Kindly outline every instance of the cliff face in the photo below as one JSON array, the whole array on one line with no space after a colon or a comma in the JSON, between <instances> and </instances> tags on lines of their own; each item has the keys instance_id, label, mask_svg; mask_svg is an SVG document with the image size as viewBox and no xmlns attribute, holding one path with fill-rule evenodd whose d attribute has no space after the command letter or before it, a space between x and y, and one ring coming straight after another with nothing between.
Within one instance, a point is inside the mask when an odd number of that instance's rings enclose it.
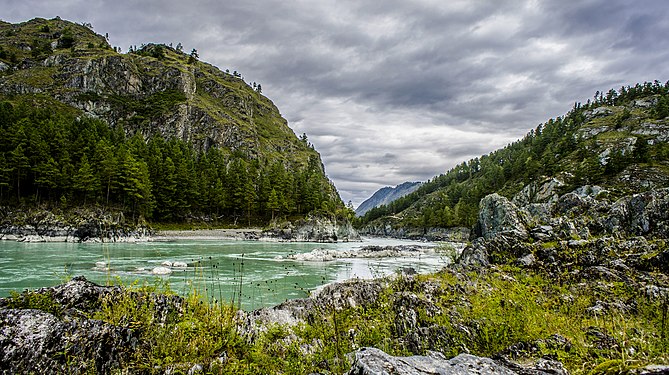
<instances>
[{"instance_id":1,"label":"cliff face","mask_svg":"<svg viewBox=\"0 0 669 375\"><path fill-rule=\"evenodd\" d=\"M193 143L201 151L213 146L223 147L233 152L241 152L252 158L266 158L305 159L317 153L299 141L271 101L244 81L239 74L229 74L171 47L150 44L128 54L120 54L111 49L104 37L83 26L56 19L52 20L35 19L21 24L0 24L0 44L3 67L0 77L0 94L7 97L31 94L45 95L78 110L88 116L103 119L112 126L121 125L127 134L141 133L145 138L157 133L167 138L174 137ZM71 41L63 45L63 38Z\"/></svg>"}]
</instances>

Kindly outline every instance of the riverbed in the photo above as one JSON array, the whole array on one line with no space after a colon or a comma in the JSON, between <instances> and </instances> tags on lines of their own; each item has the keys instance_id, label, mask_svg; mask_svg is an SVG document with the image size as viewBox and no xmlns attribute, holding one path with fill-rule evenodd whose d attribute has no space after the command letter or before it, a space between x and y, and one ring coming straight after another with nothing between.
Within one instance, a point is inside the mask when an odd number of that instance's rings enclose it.
<instances>
[{"instance_id":1,"label":"riverbed","mask_svg":"<svg viewBox=\"0 0 669 375\"><path fill-rule=\"evenodd\" d=\"M73 276L80 275L101 284L169 285L171 289L183 295L196 290L209 298L233 303L247 310L279 304L288 299L306 297L313 291L329 283L355 278L371 278L389 275L408 267L422 273L438 271L449 262L448 255L435 250L438 244L433 243L377 238L365 239L361 242L325 244L320 243L270 242L190 238L178 238L169 240L133 243L25 243L10 241L0 241L0 296L8 296L12 290L19 291L56 285ZM396 246L400 245L413 246L420 250L380 253L376 256L362 253L365 246ZM330 254L327 258L310 256L323 253Z\"/></svg>"}]
</instances>

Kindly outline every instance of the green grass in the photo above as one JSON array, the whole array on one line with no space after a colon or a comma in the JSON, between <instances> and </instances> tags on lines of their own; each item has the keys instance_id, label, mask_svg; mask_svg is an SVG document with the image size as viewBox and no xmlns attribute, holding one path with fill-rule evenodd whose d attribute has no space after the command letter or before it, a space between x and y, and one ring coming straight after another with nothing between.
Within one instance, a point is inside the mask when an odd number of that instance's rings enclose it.
<instances>
[{"instance_id":1,"label":"green grass","mask_svg":"<svg viewBox=\"0 0 669 375\"><path fill-rule=\"evenodd\" d=\"M378 296L353 307L328 304L318 300L303 322L293 326L272 323L250 329L232 304L208 299L195 288L183 298L175 296L167 284L124 286L120 294L111 294L101 301L99 310L91 314L92 318L132 329L139 334L140 342L132 357L128 370L187 372L196 362L213 374L243 374L266 373L286 374L321 373L343 373L350 368L348 353L362 347L374 346L392 355L424 354L428 350L439 351L450 357L465 352L483 356L505 353L515 360L525 363L545 356L559 360L574 374L604 374L629 370L649 364L669 364L669 341L668 302L666 298L649 298L629 283L562 279L559 283L539 271L504 266L464 273L445 270L437 274L408 277L400 275L382 282ZM10 306L18 308L36 308L60 314L51 298L30 293L10 298ZM158 293L174 299L171 309L157 310ZM608 304L609 309L594 314L591 309L598 304ZM405 318L414 315L415 320Z\"/></svg>"}]
</instances>

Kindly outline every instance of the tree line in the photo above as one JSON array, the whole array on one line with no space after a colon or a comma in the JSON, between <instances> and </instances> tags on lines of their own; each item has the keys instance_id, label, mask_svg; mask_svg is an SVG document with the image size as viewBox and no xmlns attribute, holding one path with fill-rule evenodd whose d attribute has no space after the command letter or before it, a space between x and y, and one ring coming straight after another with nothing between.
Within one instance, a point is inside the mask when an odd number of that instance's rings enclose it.
<instances>
[{"instance_id":1,"label":"tree line","mask_svg":"<svg viewBox=\"0 0 669 375\"><path fill-rule=\"evenodd\" d=\"M15 104L5 101L0 103L0 205L100 205L117 207L134 216L164 222L179 222L192 217L207 217L213 220L246 225L264 223L278 216L302 215L316 209L335 210L338 206L332 187L323 175L320 161L315 154L302 163L251 159L240 153L214 147L199 152L189 143L179 139L165 139L158 135L145 139L139 134L129 135L119 126L111 128L101 120L79 117L51 109L39 109L27 104Z\"/></svg>"},{"instance_id":2,"label":"tree line","mask_svg":"<svg viewBox=\"0 0 669 375\"><path fill-rule=\"evenodd\" d=\"M665 84L655 81L623 87L619 90L610 90L606 93L597 92L593 99L583 104L577 102L569 113L562 117L551 119L531 130L524 138L490 154L461 163L450 170L426 182L414 192L387 205L374 208L357 220L356 225L363 226L379 218L402 212L402 224L411 227L453 227L458 226L471 227L476 221L479 201L486 195L495 192L511 197L525 185L542 176L553 176L567 168L574 174L573 185L597 184L609 176L619 172L632 163L642 163L669 159L669 147L665 144L650 145L639 135L632 155L624 155L619 151L614 151L605 166L599 160L599 156L588 151L594 140L586 141L579 139L576 132L586 121L586 111L607 105L612 106L625 104L637 99L656 95L654 106L649 111L650 116L661 120L669 115L669 81ZM628 110L624 110L614 119L614 126L620 129L631 116ZM573 155L581 164L565 166L561 163L569 155Z\"/></svg>"}]
</instances>

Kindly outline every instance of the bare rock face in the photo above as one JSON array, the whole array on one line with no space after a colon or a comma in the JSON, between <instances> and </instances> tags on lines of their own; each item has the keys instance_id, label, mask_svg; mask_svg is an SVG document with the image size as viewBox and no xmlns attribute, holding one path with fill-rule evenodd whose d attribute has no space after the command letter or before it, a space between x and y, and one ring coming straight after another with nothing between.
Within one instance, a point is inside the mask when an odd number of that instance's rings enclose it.
<instances>
[{"instance_id":1,"label":"bare rock face","mask_svg":"<svg viewBox=\"0 0 669 375\"><path fill-rule=\"evenodd\" d=\"M478 236L488 239L492 238L499 234L508 234L523 238L528 238L528 231L518 215L518 208L506 198L495 193L487 196L482 199L480 203L480 209L475 231Z\"/></svg>"},{"instance_id":2,"label":"bare rock face","mask_svg":"<svg viewBox=\"0 0 669 375\"><path fill-rule=\"evenodd\" d=\"M473 268L482 267L487 267L490 263L485 241L482 237L473 241L473 243L469 246L465 247L456 262L460 266Z\"/></svg>"},{"instance_id":3,"label":"bare rock face","mask_svg":"<svg viewBox=\"0 0 669 375\"><path fill-rule=\"evenodd\" d=\"M133 242L145 240L150 234L150 230L143 224L136 224L125 218L122 212L114 212L101 209L77 209L65 212L42 209L33 209L23 210L16 208L0 207L0 239L13 239L23 242L49 242L53 241L68 242Z\"/></svg>"},{"instance_id":4,"label":"bare rock face","mask_svg":"<svg viewBox=\"0 0 669 375\"><path fill-rule=\"evenodd\" d=\"M90 314L101 309L101 301L106 298L112 299L121 297L123 293L120 287L101 286L91 282L80 276L58 286L26 292L11 299L0 298L0 373L7 374L21 373L32 374L86 374L90 373L103 374L117 373L122 369L127 369L134 358L134 354L141 342L137 331L127 327L114 325L90 318ZM183 301L182 297L154 294L146 295L134 294L134 297L147 299L155 309L157 324L164 323L168 316L180 313ZM39 305L40 310L22 307L31 304L27 301L43 301Z\"/></svg>"},{"instance_id":5,"label":"bare rock face","mask_svg":"<svg viewBox=\"0 0 669 375\"><path fill-rule=\"evenodd\" d=\"M631 235L648 235L665 238L669 236L669 189L664 189L654 190L622 198L614 203L609 212L601 221L602 226L609 232L619 232L628 233Z\"/></svg>"},{"instance_id":6,"label":"bare rock face","mask_svg":"<svg viewBox=\"0 0 669 375\"><path fill-rule=\"evenodd\" d=\"M514 196L512 201L516 206L520 207L534 203L545 203L552 204L556 202L559 196L557 191L565 185L560 179L552 178L546 181L536 183L534 182L527 185L518 193Z\"/></svg>"},{"instance_id":7,"label":"bare rock face","mask_svg":"<svg viewBox=\"0 0 669 375\"><path fill-rule=\"evenodd\" d=\"M283 228L276 228L265 232L263 235L273 238L278 238L283 240L294 241L323 242L327 243L356 241L360 241L360 236L347 219L339 220L335 217L331 215L326 215L310 214L304 219L293 224L287 223Z\"/></svg>"}]
</instances>

